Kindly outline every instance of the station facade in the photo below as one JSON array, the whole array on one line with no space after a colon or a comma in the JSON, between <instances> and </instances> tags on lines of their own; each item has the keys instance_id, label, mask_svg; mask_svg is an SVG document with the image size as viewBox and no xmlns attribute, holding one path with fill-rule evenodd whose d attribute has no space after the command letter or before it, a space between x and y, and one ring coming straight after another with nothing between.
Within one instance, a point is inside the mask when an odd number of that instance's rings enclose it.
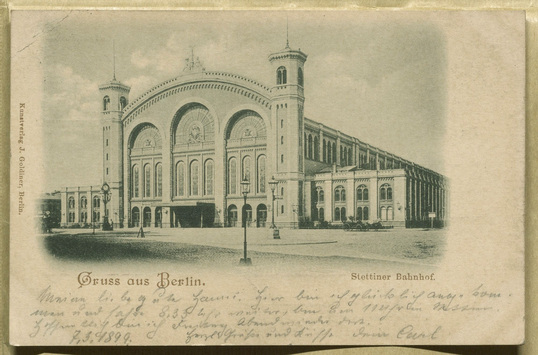
<instances>
[{"instance_id":1,"label":"station facade","mask_svg":"<svg viewBox=\"0 0 538 355\"><path fill-rule=\"evenodd\" d=\"M102 181L110 185L110 199L105 208L100 190L101 185L64 188L61 193L62 225L100 223L105 215L117 227L149 226L166 227L188 227L239 226L244 212L250 227L268 227L273 213L277 227L295 227L326 221L337 224L352 219L400 227L421 225L429 222L433 212L438 223L443 223L448 214L448 184L446 178L433 171L363 142L340 131L304 117L304 90L306 53L287 47L269 56L268 70L274 72L274 82L266 85L239 75L205 70L197 60L190 58L183 73L152 88L133 100L129 98L130 88L115 79L99 87L102 99L101 127L102 133ZM245 207L241 185L242 180L248 181L250 186ZM268 181L277 180L273 212L273 194Z\"/></svg>"}]
</instances>

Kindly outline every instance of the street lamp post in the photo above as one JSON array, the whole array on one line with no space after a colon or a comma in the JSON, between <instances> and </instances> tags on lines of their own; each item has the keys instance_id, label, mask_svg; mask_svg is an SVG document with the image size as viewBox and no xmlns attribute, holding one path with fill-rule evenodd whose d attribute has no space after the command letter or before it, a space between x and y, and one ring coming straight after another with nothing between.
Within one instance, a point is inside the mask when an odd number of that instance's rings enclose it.
<instances>
[{"instance_id":1,"label":"street lamp post","mask_svg":"<svg viewBox=\"0 0 538 355\"><path fill-rule=\"evenodd\" d=\"M105 231L112 230L112 229L108 220L107 207L106 209L107 204L110 200L111 198L110 187L106 182L102 185L101 192L103 196L104 210L103 225L102 230Z\"/></svg>"},{"instance_id":2,"label":"street lamp post","mask_svg":"<svg viewBox=\"0 0 538 355\"><path fill-rule=\"evenodd\" d=\"M273 175L271 179L269 182L272 193L272 204L271 206L272 220L270 228L271 229L273 230L273 238L276 239L280 239L279 231L276 227L275 223L274 222L274 201L276 200L275 191L276 188L279 182L274 179Z\"/></svg>"},{"instance_id":3,"label":"street lamp post","mask_svg":"<svg viewBox=\"0 0 538 355\"><path fill-rule=\"evenodd\" d=\"M244 230L244 256L245 257L240 260L240 264L249 265L251 265L251 259L247 257L247 215L246 211L247 201L247 196L249 192L250 188L250 183L247 179L243 179L241 182L241 188L244 199L242 218Z\"/></svg>"}]
</instances>

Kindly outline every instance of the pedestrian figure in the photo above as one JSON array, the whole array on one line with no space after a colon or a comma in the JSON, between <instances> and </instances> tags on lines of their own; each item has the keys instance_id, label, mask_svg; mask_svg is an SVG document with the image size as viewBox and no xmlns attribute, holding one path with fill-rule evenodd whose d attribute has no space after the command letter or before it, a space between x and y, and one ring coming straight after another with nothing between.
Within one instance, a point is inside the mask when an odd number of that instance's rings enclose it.
<instances>
[{"instance_id":1,"label":"pedestrian figure","mask_svg":"<svg viewBox=\"0 0 538 355\"><path fill-rule=\"evenodd\" d=\"M140 235L140 238L145 238L145 235L143 230L143 226L141 226L137 235L137 239Z\"/></svg>"}]
</instances>

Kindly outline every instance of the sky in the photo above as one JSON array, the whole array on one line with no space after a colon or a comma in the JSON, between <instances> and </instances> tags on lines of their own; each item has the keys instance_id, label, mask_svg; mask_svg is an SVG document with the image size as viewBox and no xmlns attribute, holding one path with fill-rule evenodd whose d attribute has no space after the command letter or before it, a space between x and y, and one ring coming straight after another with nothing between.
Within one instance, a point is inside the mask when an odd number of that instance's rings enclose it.
<instances>
[{"instance_id":1,"label":"sky","mask_svg":"<svg viewBox=\"0 0 538 355\"><path fill-rule=\"evenodd\" d=\"M51 191L67 186L81 186L101 183L100 95L97 87L113 78L113 40L115 48L115 66L116 78L131 87L130 102L157 83L180 75L191 48L207 70L230 72L249 77L269 86L274 82L274 76L267 55L285 48L287 22L290 47L304 51L308 56L305 66L305 116L373 145L438 172L444 173L442 156L446 115L446 45L443 30L429 13L353 12L260 12L130 12L75 11L50 13L43 29L43 113L45 164L55 168L46 170L44 190Z\"/></svg>"}]
</instances>

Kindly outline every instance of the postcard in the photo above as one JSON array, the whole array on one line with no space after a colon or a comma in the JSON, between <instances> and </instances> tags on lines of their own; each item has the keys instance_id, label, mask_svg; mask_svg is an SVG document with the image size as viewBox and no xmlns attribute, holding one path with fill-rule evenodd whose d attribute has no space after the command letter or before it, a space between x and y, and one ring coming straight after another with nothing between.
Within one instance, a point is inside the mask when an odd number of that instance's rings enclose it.
<instances>
[{"instance_id":1,"label":"postcard","mask_svg":"<svg viewBox=\"0 0 538 355\"><path fill-rule=\"evenodd\" d=\"M9 340L12 345L130 346L147 345L443 345L523 344L524 338L525 49L525 12L515 11L110 11L90 10L12 10L11 15L11 180Z\"/></svg>"}]
</instances>

